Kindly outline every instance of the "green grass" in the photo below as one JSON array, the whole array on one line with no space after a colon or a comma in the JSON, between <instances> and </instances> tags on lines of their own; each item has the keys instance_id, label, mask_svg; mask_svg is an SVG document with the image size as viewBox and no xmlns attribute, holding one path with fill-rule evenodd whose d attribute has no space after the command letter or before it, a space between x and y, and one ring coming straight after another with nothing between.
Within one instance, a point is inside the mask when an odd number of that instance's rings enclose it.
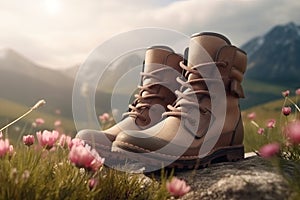
<instances>
[{"instance_id":1,"label":"green grass","mask_svg":"<svg viewBox=\"0 0 300 200\"><path fill-rule=\"evenodd\" d=\"M281 95L281 92L287 89L286 87L272 84L270 84L263 82L258 81L249 79L246 79L243 83L243 87L246 88L247 91L260 93L271 94L279 96Z\"/></svg>"},{"instance_id":2,"label":"green grass","mask_svg":"<svg viewBox=\"0 0 300 200\"><path fill-rule=\"evenodd\" d=\"M283 86L271 84L253 80L246 79L243 83L243 87L245 92L246 98L241 100L241 106L243 109L247 109L251 107L263 104L267 102L273 101L280 98L281 96L281 92L287 89Z\"/></svg>"},{"instance_id":3,"label":"green grass","mask_svg":"<svg viewBox=\"0 0 300 200\"><path fill-rule=\"evenodd\" d=\"M165 181L161 184L147 177L118 171L104 167L100 170L94 173L76 167L69 161L68 156L69 149L58 147L54 150L47 150L34 146L28 147L20 144L15 148L16 152L13 156L6 155L5 157L0 157L0 199L6 200L13 199L44 199L54 200L69 199L142 199L165 199L169 196L165 186ZM92 178L98 181L94 188L89 188L89 180Z\"/></svg>"},{"instance_id":4,"label":"green grass","mask_svg":"<svg viewBox=\"0 0 300 200\"><path fill-rule=\"evenodd\" d=\"M294 118L296 115L292 114L286 118L281 112L281 110L284 102L284 98L280 98L282 99L277 100L257 106L248 109L243 111L242 114L244 125L245 132L244 136L244 140L245 150L248 152L259 149L263 145L273 140L276 141L282 141L283 137L282 138L281 128L285 125L286 121ZM257 122L259 126L265 128L266 132L266 135L259 135L257 132L258 128L253 125L247 117L247 113L248 114L252 112L256 112L256 117L255 121ZM269 119L276 119L276 127L272 129L266 128L266 124ZM291 106L294 112L296 110L290 102L286 102L285 106ZM294 96L291 100L296 101ZM299 113L298 116L299 118Z\"/></svg>"}]
</instances>

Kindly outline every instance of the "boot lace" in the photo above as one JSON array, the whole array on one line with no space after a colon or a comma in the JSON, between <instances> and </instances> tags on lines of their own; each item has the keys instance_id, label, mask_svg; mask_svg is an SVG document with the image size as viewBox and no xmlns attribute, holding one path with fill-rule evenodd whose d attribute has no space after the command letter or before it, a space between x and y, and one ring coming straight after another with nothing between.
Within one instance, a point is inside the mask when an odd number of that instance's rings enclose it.
<instances>
[{"instance_id":1,"label":"boot lace","mask_svg":"<svg viewBox=\"0 0 300 200\"><path fill-rule=\"evenodd\" d=\"M146 73L148 72L142 72L140 73L142 80L144 79L151 78L155 80L157 80L153 82L146 85L139 85L138 88L140 90L139 93L134 95L135 99L132 104L129 104L129 111L123 114L123 118L130 116L135 118L139 118L143 121L147 121L146 117L141 114L142 111L146 108L150 108L151 104L146 100L153 98L158 98L162 100L165 100L165 96L158 94L152 89L151 88L156 85L161 85L166 86L170 84L169 82L161 80L165 71L170 70L175 70L169 67L165 67L167 68L162 68ZM142 93L147 92L147 95Z\"/></svg>"},{"instance_id":2,"label":"boot lace","mask_svg":"<svg viewBox=\"0 0 300 200\"><path fill-rule=\"evenodd\" d=\"M223 62L210 62L196 65L191 68L187 67L183 62L180 62L180 67L186 71L185 76L186 81L181 79L183 78L177 77L177 81L181 86L180 90L176 90L175 93L177 95L177 99L173 105L168 105L167 108L171 111L163 112L163 117L169 116L173 116L187 118L191 123L195 123L196 121L191 115L184 111L183 107L195 107L200 110L201 113L205 114L210 111L199 103L201 96L208 96L211 98L214 94L210 94L208 90L201 89L195 90L192 85L196 83L201 84L205 84L205 82L218 82L221 80L217 79L202 78L200 74L197 69L202 67L209 66L226 67L227 63ZM200 77L191 80L187 80L189 75L190 74L194 74ZM198 98L194 98L196 94Z\"/></svg>"}]
</instances>

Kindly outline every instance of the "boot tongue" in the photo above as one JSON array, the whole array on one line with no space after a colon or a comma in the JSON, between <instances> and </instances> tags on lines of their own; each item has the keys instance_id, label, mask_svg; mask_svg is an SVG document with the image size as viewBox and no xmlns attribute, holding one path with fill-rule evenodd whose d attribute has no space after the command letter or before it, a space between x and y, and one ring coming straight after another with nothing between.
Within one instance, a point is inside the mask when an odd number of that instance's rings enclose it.
<instances>
[{"instance_id":1,"label":"boot tongue","mask_svg":"<svg viewBox=\"0 0 300 200\"><path fill-rule=\"evenodd\" d=\"M170 48L166 46L155 46L148 48L145 54L145 58L143 72L148 73L150 73L154 71L162 68L165 67L167 58L170 54L174 54L174 51ZM150 76L144 76L143 78L142 76L142 81L141 85L144 86L150 85L158 82L158 80ZM137 111L147 118L151 115L147 109L141 109ZM138 102L136 106L140 104L147 103L151 103L152 99L143 99L139 102ZM149 92L144 90L145 91L139 92L142 97L149 95ZM151 89L155 91L159 88L155 86L151 87ZM141 124L145 122L141 122L138 118L139 121L135 122L140 125L145 126Z\"/></svg>"},{"instance_id":2,"label":"boot tongue","mask_svg":"<svg viewBox=\"0 0 300 200\"><path fill-rule=\"evenodd\" d=\"M214 33L199 33L201 34L197 34L193 35L190 41L189 47L188 62L188 67L191 68L197 65L215 61L217 53L223 46L230 45L230 41L225 37L222 35ZM193 85L194 90L206 90L207 88L205 84L199 84L199 82ZM201 75L197 74L193 74L191 73L188 77L188 81L195 79L201 78ZM206 68L204 72L207 72ZM207 73L204 74L208 75Z\"/></svg>"},{"instance_id":3,"label":"boot tongue","mask_svg":"<svg viewBox=\"0 0 300 200\"><path fill-rule=\"evenodd\" d=\"M145 54L145 58L143 72L148 73L150 73L154 71L163 67L164 67L167 56L175 52L170 48L166 46L154 46L149 48L148 48ZM158 80L155 79L155 78L147 76L143 77L142 76L142 81L141 85L144 86L146 86L157 82ZM149 92L147 91L141 91L143 92L139 94L143 97L149 94ZM149 102L149 100L144 100L147 102Z\"/></svg>"},{"instance_id":4,"label":"boot tongue","mask_svg":"<svg viewBox=\"0 0 300 200\"><path fill-rule=\"evenodd\" d=\"M155 46L148 48L145 55L145 60L143 72L150 73L155 70L162 68L165 63L167 57L170 53L174 53L174 51L170 48L166 46ZM151 78L147 77L142 79L142 85L146 85L151 84L154 80Z\"/></svg>"}]
</instances>

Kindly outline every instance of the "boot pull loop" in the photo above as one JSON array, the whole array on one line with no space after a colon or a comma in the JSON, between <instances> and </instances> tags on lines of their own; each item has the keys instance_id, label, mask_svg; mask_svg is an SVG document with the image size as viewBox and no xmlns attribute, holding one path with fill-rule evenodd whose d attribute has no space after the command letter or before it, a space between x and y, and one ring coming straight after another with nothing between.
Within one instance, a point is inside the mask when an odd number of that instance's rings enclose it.
<instances>
[{"instance_id":1,"label":"boot pull loop","mask_svg":"<svg viewBox=\"0 0 300 200\"><path fill-rule=\"evenodd\" d=\"M143 62L142 68L142 72L144 72L145 64L145 59ZM141 87L143 84L143 76L141 76L140 85Z\"/></svg>"},{"instance_id":2,"label":"boot pull loop","mask_svg":"<svg viewBox=\"0 0 300 200\"><path fill-rule=\"evenodd\" d=\"M188 58L189 48L188 47L184 50L183 63L186 67L188 64ZM182 68L182 71L181 76L184 77L185 77L185 75L187 71L186 70Z\"/></svg>"}]
</instances>

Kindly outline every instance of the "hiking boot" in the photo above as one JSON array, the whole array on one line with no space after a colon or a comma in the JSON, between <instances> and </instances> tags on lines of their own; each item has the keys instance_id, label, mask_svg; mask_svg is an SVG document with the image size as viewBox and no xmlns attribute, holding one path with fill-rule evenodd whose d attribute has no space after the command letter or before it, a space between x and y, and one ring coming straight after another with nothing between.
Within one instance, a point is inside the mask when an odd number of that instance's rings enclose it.
<instances>
[{"instance_id":1,"label":"hiking boot","mask_svg":"<svg viewBox=\"0 0 300 200\"><path fill-rule=\"evenodd\" d=\"M104 158L106 155L106 163L112 161L116 155L111 154L111 145L112 143L120 132L125 132L128 130L144 130L158 123L162 118L162 113L167 110L167 105L173 103L176 99L175 90L179 88L179 84L175 79L182 74L182 68L178 65L184 58L180 55L176 54L171 48L164 46L153 46L146 50L143 68L143 72L141 72L141 85L138 87L139 93L135 95L135 99L131 105L130 103L128 112L123 114L123 120L105 131L91 130L81 130L76 137L83 140L97 150Z\"/></svg>"},{"instance_id":2,"label":"hiking boot","mask_svg":"<svg viewBox=\"0 0 300 200\"><path fill-rule=\"evenodd\" d=\"M157 167L172 167L186 169L192 169L209 166L212 163L224 161L236 161L244 158L243 133L244 135L243 125L239 103L239 98L243 98L244 94L241 86L241 82L246 69L247 61L247 57L245 52L234 46L230 42L225 36L215 33L209 33L194 34L191 38L189 47L187 51L188 59L187 65L182 61L180 65L184 71L184 77L178 78L178 81L181 85L181 89L176 91L177 99L173 105L168 106L169 111L163 114L164 120L152 127L143 131L132 131L119 133L112 146L112 151L120 152L135 160L142 162L147 168L160 169Z\"/></svg>"}]
</instances>

